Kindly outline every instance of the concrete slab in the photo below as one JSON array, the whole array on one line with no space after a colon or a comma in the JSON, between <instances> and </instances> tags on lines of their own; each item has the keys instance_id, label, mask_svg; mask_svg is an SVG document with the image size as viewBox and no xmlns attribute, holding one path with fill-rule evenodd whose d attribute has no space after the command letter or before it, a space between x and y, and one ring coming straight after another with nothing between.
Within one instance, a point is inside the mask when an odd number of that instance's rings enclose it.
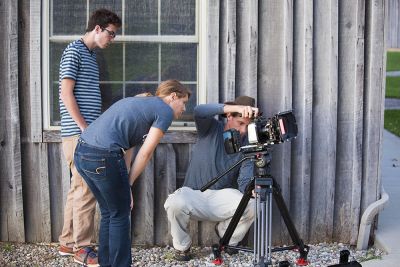
<instances>
[{"instance_id":1,"label":"concrete slab","mask_svg":"<svg viewBox=\"0 0 400 267\"><path fill-rule=\"evenodd\" d=\"M389 201L385 208L379 215L378 228L376 232L375 246L384 250L389 253L380 259L372 260L361 263L363 267L400 267L400 138L393 134L385 130L383 131L383 152L381 165L382 183L386 192L389 194Z\"/></svg>"}]
</instances>

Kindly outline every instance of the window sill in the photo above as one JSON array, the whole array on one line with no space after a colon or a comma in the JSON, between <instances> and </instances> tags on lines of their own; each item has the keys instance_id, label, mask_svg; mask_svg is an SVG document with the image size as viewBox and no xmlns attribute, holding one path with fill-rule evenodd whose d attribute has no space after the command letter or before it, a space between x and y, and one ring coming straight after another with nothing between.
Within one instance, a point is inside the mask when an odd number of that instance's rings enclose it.
<instances>
[{"instance_id":1,"label":"window sill","mask_svg":"<svg viewBox=\"0 0 400 267\"><path fill-rule=\"evenodd\" d=\"M176 130L172 129L174 130L168 130L160 142L160 143L181 144L191 143L195 143L197 139L197 133L196 131L192 129L184 130ZM61 137L60 130L45 130L47 131L43 131L43 142L46 143L61 143Z\"/></svg>"}]
</instances>

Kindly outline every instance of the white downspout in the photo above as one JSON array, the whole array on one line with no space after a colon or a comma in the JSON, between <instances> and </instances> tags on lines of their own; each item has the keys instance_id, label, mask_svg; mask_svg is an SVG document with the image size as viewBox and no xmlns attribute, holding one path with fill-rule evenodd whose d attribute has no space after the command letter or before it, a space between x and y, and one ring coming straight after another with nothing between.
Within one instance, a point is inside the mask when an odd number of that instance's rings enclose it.
<instances>
[{"instance_id":1,"label":"white downspout","mask_svg":"<svg viewBox=\"0 0 400 267\"><path fill-rule=\"evenodd\" d=\"M381 199L378 200L370 204L364 212L361 219L359 230L357 245L357 250L366 250L368 246L368 244L370 233L371 225L373 220L378 213L384 209L384 206L389 199L389 195L387 194L382 185L381 195Z\"/></svg>"}]
</instances>

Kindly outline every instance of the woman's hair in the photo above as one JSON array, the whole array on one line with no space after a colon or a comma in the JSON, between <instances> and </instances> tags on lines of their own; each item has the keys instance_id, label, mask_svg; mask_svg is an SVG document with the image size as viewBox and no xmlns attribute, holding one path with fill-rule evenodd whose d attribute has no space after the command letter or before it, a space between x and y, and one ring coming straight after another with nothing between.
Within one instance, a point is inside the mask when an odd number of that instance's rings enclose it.
<instances>
[{"instance_id":1,"label":"woman's hair","mask_svg":"<svg viewBox=\"0 0 400 267\"><path fill-rule=\"evenodd\" d=\"M140 93L136 95L134 96L136 97L145 97L152 96L154 95L150 92L142 92L144 93Z\"/></svg>"},{"instance_id":2,"label":"woman's hair","mask_svg":"<svg viewBox=\"0 0 400 267\"><path fill-rule=\"evenodd\" d=\"M99 9L94 11L89 19L88 24L86 31L86 32L90 32L94 29L96 25L98 25L102 28L106 28L109 24L112 24L119 28L122 24L121 20L118 15L111 11L106 9Z\"/></svg>"},{"instance_id":3,"label":"woman's hair","mask_svg":"<svg viewBox=\"0 0 400 267\"><path fill-rule=\"evenodd\" d=\"M156 91L155 95L162 98L167 96L171 94L171 93L175 93L179 97L177 98L182 98L186 96L187 94L188 98L189 98L191 94L191 91L189 90L177 80L171 79L163 82L159 85Z\"/></svg>"}]
</instances>

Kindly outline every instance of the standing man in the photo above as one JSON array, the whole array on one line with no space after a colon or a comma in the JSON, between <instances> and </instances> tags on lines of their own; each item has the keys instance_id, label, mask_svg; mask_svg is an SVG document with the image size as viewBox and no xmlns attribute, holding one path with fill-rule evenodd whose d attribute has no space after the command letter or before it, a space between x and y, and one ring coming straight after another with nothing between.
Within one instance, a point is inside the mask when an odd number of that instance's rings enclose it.
<instances>
[{"instance_id":1,"label":"standing man","mask_svg":"<svg viewBox=\"0 0 400 267\"><path fill-rule=\"evenodd\" d=\"M212 179L225 171L243 157L242 153L227 154L224 147L223 132L232 128L238 130L243 138L246 134L248 125L253 117L258 115L258 108L254 108L255 100L247 96L238 96L235 101L222 104L206 104L197 106L194 111L195 122L198 135L198 139L192 150L191 159L182 188L169 195L164 205L171 227L171 233L175 250L175 259L181 261L187 261L191 260L190 247L192 242L189 232L188 226L190 219L201 221L208 221L217 222L215 229L218 236L222 237L242 198L244 190L253 176L253 162L245 161L222 178L215 184L202 193L200 189ZM253 207L250 200L230 240L229 245L236 245L243 239L254 219ZM214 119L216 115L226 116L226 123ZM230 254L238 251L226 250ZM238 189L234 189L237 182Z\"/></svg>"},{"instance_id":2,"label":"standing man","mask_svg":"<svg viewBox=\"0 0 400 267\"><path fill-rule=\"evenodd\" d=\"M64 210L64 222L62 232L59 238L60 245L59 250L59 255L74 255L74 261L87 266L98 266L97 253L92 249L91 244L94 228L94 219L96 200L85 182L77 171L73 160L75 148L80 135L90 123L101 115L101 96L99 84L99 72L96 57L95 48L105 49L114 39L117 31L121 26L121 19L114 13L105 9L98 9L92 14L89 20L85 35L80 39L69 44L63 52L60 64L59 79L60 110L61 120L61 131L63 152L72 173L71 182Z\"/></svg>"}]
</instances>

